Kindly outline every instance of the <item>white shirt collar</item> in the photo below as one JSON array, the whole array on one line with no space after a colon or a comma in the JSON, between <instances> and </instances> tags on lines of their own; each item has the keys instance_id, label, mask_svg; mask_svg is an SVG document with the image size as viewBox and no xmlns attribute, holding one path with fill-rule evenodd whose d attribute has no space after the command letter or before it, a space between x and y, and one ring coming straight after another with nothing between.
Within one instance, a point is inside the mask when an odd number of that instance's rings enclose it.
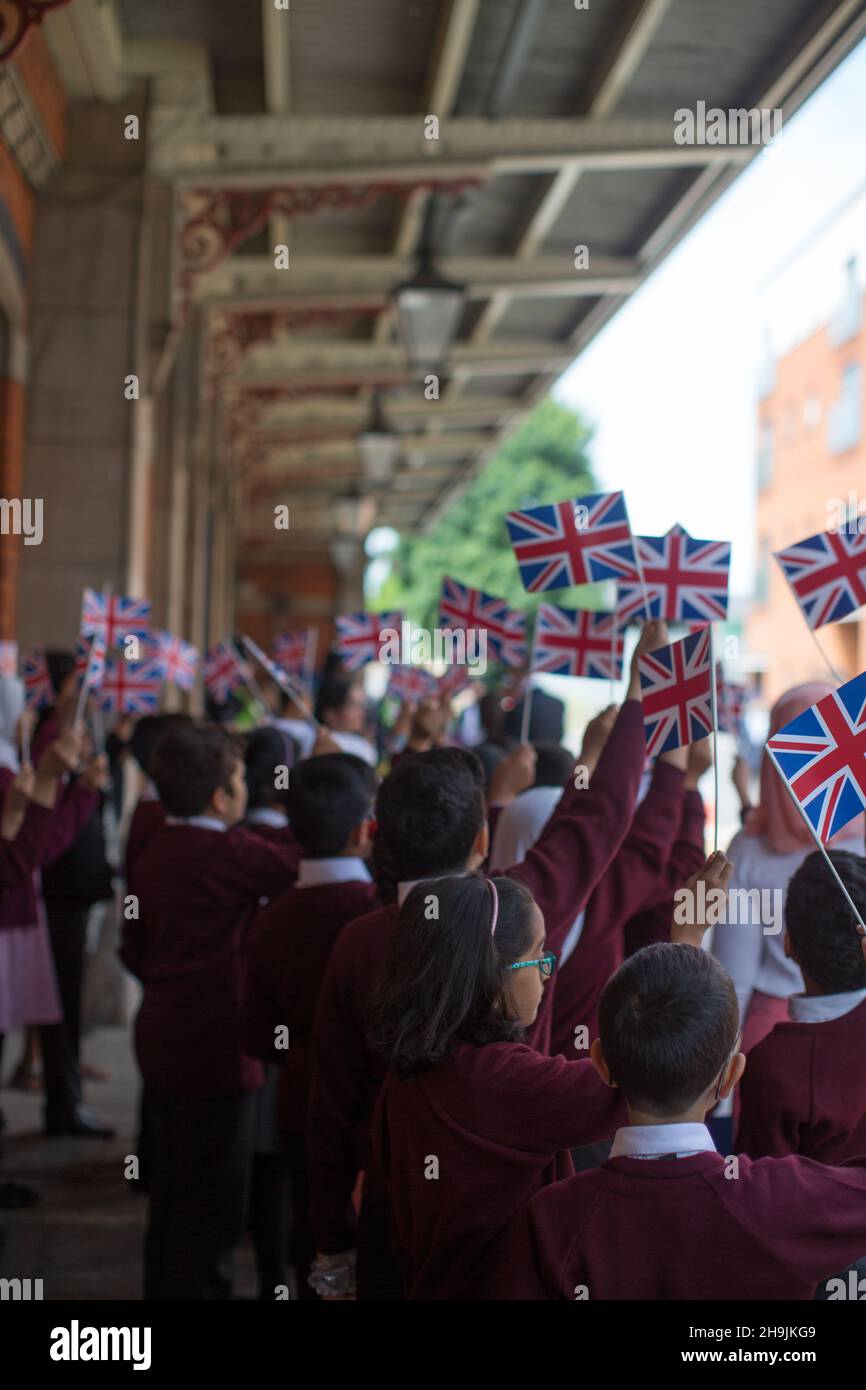
<instances>
[{"instance_id":1,"label":"white shirt collar","mask_svg":"<svg viewBox=\"0 0 866 1390\"><path fill-rule=\"evenodd\" d=\"M173 826L186 826L211 830L224 833L228 827L217 818L204 815L199 815L185 818L169 816L165 816L165 824Z\"/></svg>"},{"instance_id":2,"label":"white shirt collar","mask_svg":"<svg viewBox=\"0 0 866 1390\"><path fill-rule=\"evenodd\" d=\"M789 998L788 1007L791 1019L795 1022L817 1023L834 1020L847 1014L866 1000L866 989L819 996L809 996L802 994L793 995Z\"/></svg>"},{"instance_id":3,"label":"white shirt collar","mask_svg":"<svg viewBox=\"0 0 866 1390\"><path fill-rule=\"evenodd\" d=\"M703 1152L717 1152L707 1126L696 1122L621 1127L616 1133L610 1153L610 1158L621 1157L655 1158L673 1155L680 1158Z\"/></svg>"},{"instance_id":4,"label":"white shirt collar","mask_svg":"<svg viewBox=\"0 0 866 1390\"><path fill-rule=\"evenodd\" d=\"M268 807L251 808L246 814L246 823L256 825L265 825L275 828L284 828L288 826L288 818L284 812Z\"/></svg>"},{"instance_id":5,"label":"white shirt collar","mask_svg":"<svg viewBox=\"0 0 866 1390\"><path fill-rule=\"evenodd\" d=\"M364 861L360 857L341 856L328 858L301 860L295 887L304 888L352 881L371 882L371 877Z\"/></svg>"}]
</instances>

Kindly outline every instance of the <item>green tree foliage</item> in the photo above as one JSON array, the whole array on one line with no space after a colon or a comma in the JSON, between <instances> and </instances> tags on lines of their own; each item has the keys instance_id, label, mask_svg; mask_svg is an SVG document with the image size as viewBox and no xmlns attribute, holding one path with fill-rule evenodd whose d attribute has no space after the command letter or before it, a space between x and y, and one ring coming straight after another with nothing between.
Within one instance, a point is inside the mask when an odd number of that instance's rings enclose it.
<instances>
[{"instance_id":1,"label":"green tree foliage","mask_svg":"<svg viewBox=\"0 0 866 1390\"><path fill-rule=\"evenodd\" d=\"M415 623L429 628L436 625L443 576L447 574L464 583L508 600L511 606L531 612L545 599L564 605L601 607L601 590L596 586L562 589L546 595L530 595L524 590L503 517L510 510L579 497L596 489L587 453L592 431L576 412L548 397L541 402L455 504L435 524L428 533L403 537L391 557L391 570L376 594L369 599L370 609L397 608Z\"/></svg>"}]
</instances>

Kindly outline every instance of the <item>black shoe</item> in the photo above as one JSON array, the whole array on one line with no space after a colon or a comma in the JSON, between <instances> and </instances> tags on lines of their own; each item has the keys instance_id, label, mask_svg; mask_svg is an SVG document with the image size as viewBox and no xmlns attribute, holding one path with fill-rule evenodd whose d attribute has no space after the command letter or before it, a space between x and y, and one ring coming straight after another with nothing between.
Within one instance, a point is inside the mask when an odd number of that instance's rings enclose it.
<instances>
[{"instance_id":1,"label":"black shoe","mask_svg":"<svg viewBox=\"0 0 866 1390\"><path fill-rule=\"evenodd\" d=\"M109 1139L115 1137L115 1130L101 1122L94 1113L83 1108L79 1108L72 1115L60 1120L46 1120L44 1133L48 1136L55 1137L67 1135L96 1138Z\"/></svg>"},{"instance_id":2,"label":"black shoe","mask_svg":"<svg viewBox=\"0 0 866 1390\"><path fill-rule=\"evenodd\" d=\"M25 1185L14 1182L0 1183L0 1209L7 1210L21 1209L30 1207L39 1201L39 1194Z\"/></svg>"}]
</instances>

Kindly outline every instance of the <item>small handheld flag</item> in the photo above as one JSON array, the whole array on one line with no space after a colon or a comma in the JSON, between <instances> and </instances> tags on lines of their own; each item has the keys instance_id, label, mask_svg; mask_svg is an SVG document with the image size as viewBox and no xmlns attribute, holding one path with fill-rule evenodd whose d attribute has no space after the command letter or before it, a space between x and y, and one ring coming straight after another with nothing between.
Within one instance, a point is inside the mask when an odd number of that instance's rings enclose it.
<instances>
[{"instance_id":1,"label":"small handheld flag","mask_svg":"<svg viewBox=\"0 0 866 1390\"><path fill-rule=\"evenodd\" d=\"M827 532L812 536L775 554L809 627L813 630L830 622L839 621L866 603L866 534L853 529Z\"/></svg>"},{"instance_id":2,"label":"small handheld flag","mask_svg":"<svg viewBox=\"0 0 866 1390\"><path fill-rule=\"evenodd\" d=\"M409 665L391 666L386 693L395 700L415 702L438 691L438 684L435 677L422 668Z\"/></svg>"},{"instance_id":3,"label":"small handheld flag","mask_svg":"<svg viewBox=\"0 0 866 1390\"><path fill-rule=\"evenodd\" d=\"M654 756L708 736L713 732L710 653L711 629L706 628L679 641L640 657L638 661L648 756Z\"/></svg>"},{"instance_id":4,"label":"small handheld flag","mask_svg":"<svg viewBox=\"0 0 866 1390\"><path fill-rule=\"evenodd\" d=\"M24 667L25 707L35 711L54 702L55 695L47 664L44 650L35 650L25 658Z\"/></svg>"},{"instance_id":5,"label":"small handheld flag","mask_svg":"<svg viewBox=\"0 0 866 1390\"><path fill-rule=\"evenodd\" d=\"M151 658L157 665L165 682L172 681L178 688L189 691L194 687L198 662L198 651L193 645L166 631L156 631L153 636L151 647Z\"/></svg>"},{"instance_id":6,"label":"small handheld flag","mask_svg":"<svg viewBox=\"0 0 866 1390\"><path fill-rule=\"evenodd\" d=\"M158 706L162 684L162 680L157 663L152 661L134 662L119 658L108 661L98 694L98 705L105 712L146 714L153 712Z\"/></svg>"},{"instance_id":7,"label":"small handheld flag","mask_svg":"<svg viewBox=\"0 0 866 1390\"><path fill-rule=\"evenodd\" d=\"M150 619L151 605L148 599L117 595L85 588L83 594L81 632L86 638L97 633L103 637L107 651L116 647L128 636L147 637L150 632Z\"/></svg>"},{"instance_id":8,"label":"small handheld flag","mask_svg":"<svg viewBox=\"0 0 866 1390\"><path fill-rule=\"evenodd\" d=\"M866 673L862 673L824 697L768 739L766 748L820 843L829 841L866 808Z\"/></svg>"},{"instance_id":9,"label":"small handheld flag","mask_svg":"<svg viewBox=\"0 0 866 1390\"><path fill-rule=\"evenodd\" d=\"M727 614L731 543L726 541L701 540L691 537L681 525L675 525L662 537L639 536L635 538L643 582L623 582L618 585L617 612L621 623L652 618L700 624L725 618Z\"/></svg>"},{"instance_id":10,"label":"small handheld flag","mask_svg":"<svg viewBox=\"0 0 866 1390\"><path fill-rule=\"evenodd\" d=\"M206 654L203 666L203 678L205 686L214 699L219 703L224 703L229 697L244 681L237 653L232 645L224 641L209 649Z\"/></svg>"},{"instance_id":11,"label":"small handheld flag","mask_svg":"<svg viewBox=\"0 0 866 1390\"><path fill-rule=\"evenodd\" d=\"M615 614L610 612L567 609L544 603L538 609L531 670L578 677L619 679L622 673L624 639L616 624Z\"/></svg>"},{"instance_id":12,"label":"small handheld flag","mask_svg":"<svg viewBox=\"0 0 866 1390\"><path fill-rule=\"evenodd\" d=\"M397 612L375 613L343 613L336 617L336 636L333 647L340 656L345 666L350 670L358 669L370 662L379 659L381 649L386 639L382 634L387 630L400 630L403 615Z\"/></svg>"},{"instance_id":13,"label":"small handheld flag","mask_svg":"<svg viewBox=\"0 0 866 1390\"><path fill-rule=\"evenodd\" d=\"M640 573L623 492L586 495L582 498L508 513L506 523L524 587L531 593L610 579L619 583L640 582Z\"/></svg>"},{"instance_id":14,"label":"small handheld flag","mask_svg":"<svg viewBox=\"0 0 866 1390\"><path fill-rule=\"evenodd\" d=\"M506 601L465 585L450 577L444 577L440 604L440 620L449 627L486 633L485 640L492 656L507 666L523 666L527 658L525 614L510 608Z\"/></svg>"},{"instance_id":15,"label":"small handheld flag","mask_svg":"<svg viewBox=\"0 0 866 1390\"><path fill-rule=\"evenodd\" d=\"M282 634L275 639L272 652L273 660L280 669L298 681L308 690L312 685L315 668L315 655L319 629L309 626L308 627Z\"/></svg>"}]
</instances>

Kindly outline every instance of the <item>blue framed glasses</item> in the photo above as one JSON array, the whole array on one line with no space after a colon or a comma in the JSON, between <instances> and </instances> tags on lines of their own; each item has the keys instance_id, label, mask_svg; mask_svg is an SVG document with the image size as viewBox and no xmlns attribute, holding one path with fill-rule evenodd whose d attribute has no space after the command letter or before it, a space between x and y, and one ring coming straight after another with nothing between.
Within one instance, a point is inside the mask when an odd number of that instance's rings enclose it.
<instances>
[{"instance_id":1,"label":"blue framed glasses","mask_svg":"<svg viewBox=\"0 0 866 1390\"><path fill-rule=\"evenodd\" d=\"M503 968L510 970L516 970L524 968L534 967L538 968L542 978L549 978L553 973L556 962L556 954L548 952L542 958L525 961L519 961Z\"/></svg>"}]
</instances>

